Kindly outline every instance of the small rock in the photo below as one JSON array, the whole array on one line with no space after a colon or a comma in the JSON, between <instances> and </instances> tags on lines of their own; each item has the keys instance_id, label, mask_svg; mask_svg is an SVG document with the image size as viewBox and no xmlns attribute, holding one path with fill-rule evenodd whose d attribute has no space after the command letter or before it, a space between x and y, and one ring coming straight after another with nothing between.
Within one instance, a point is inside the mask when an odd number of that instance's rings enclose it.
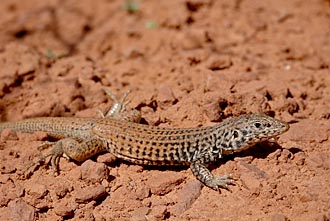
<instances>
[{"instance_id":1,"label":"small rock","mask_svg":"<svg viewBox=\"0 0 330 221\"><path fill-rule=\"evenodd\" d=\"M163 205L157 205L153 206L151 211L147 216L149 220L164 220L166 219L167 211L167 207Z\"/></svg>"},{"instance_id":2,"label":"small rock","mask_svg":"<svg viewBox=\"0 0 330 221\"><path fill-rule=\"evenodd\" d=\"M46 200L33 200L35 201L31 202L32 206L38 211L42 210L45 211L51 208L52 208L52 206L50 202Z\"/></svg>"},{"instance_id":3,"label":"small rock","mask_svg":"<svg viewBox=\"0 0 330 221\"><path fill-rule=\"evenodd\" d=\"M77 166L75 167L68 172L68 176L73 180L78 181L76 180L81 180L82 178L81 169L80 165L79 167Z\"/></svg>"},{"instance_id":4,"label":"small rock","mask_svg":"<svg viewBox=\"0 0 330 221\"><path fill-rule=\"evenodd\" d=\"M285 216L282 214L274 214L273 216L272 214L271 221L289 221L289 219Z\"/></svg>"},{"instance_id":5,"label":"small rock","mask_svg":"<svg viewBox=\"0 0 330 221\"><path fill-rule=\"evenodd\" d=\"M54 211L56 215L63 217L72 217L74 214L74 208L69 207L71 206L60 204L62 203L57 203L59 204L55 204Z\"/></svg>"},{"instance_id":6,"label":"small rock","mask_svg":"<svg viewBox=\"0 0 330 221\"><path fill-rule=\"evenodd\" d=\"M42 184L34 183L36 184L34 184L30 187L27 189L27 193L34 198L39 199L43 198L47 195L48 191L46 186Z\"/></svg>"},{"instance_id":7,"label":"small rock","mask_svg":"<svg viewBox=\"0 0 330 221\"><path fill-rule=\"evenodd\" d=\"M157 173L152 173L148 180L147 181L147 185L151 187L150 188L152 193L158 195L164 195L170 192L171 191L184 180L183 176L176 172L170 171L163 171L160 175L158 170Z\"/></svg>"},{"instance_id":8,"label":"small rock","mask_svg":"<svg viewBox=\"0 0 330 221\"><path fill-rule=\"evenodd\" d=\"M312 201L316 200L316 197L310 194L310 193L302 192L304 193L300 193L298 197L299 197L299 200L303 203L311 202Z\"/></svg>"},{"instance_id":9,"label":"small rock","mask_svg":"<svg viewBox=\"0 0 330 221\"><path fill-rule=\"evenodd\" d=\"M55 186L54 190L56 195L60 198L63 198L66 194L72 190L72 185L71 187L68 183L64 182L58 182L60 183L56 183Z\"/></svg>"},{"instance_id":10,"label":"small rock","mask_svg":"<svg viewBox=\"0 0 330 221\"><path fill-rule=\"evenodd\" d=\"M5 183L10 182L11 179L9 175L5 174L0 174L0 184L7 184Z\"/></svg>"},{"instance_id":11,"label":"small rock","mask_svg":"<svg viewBox=\"0 0 330 221\"><path fill-rule=\"evenodd\" d=\"M150 188L148 188L144 185L140 186L142 185L138 185L135 192L136 199L141 200L145 199L145 198L149 197L150 193Z\"/></svg>"},{"instance_id":12,"label":"small rock","mask_svg":"<svg viewBox=\"0 0 330 221\"><path fill-rule=\"evenodd\" d=\"M171 213L178 217L179 216L191 207L191 206L201 194L201 190L203 186L204 185L200 182L198 181L194 181L186 184L183 187L179 192L178 195L179 202L171 209Z\"/></svg>"},{"instance_id":13,"label":"small rock","mask_svg":"<svg viewBox=\"0 0 330 221\"><path fill-rule=\"evenodd\" d=\"M307 157L306 153L302 152L297 152L299 153L294 154L294 159L292 160L296 163L294 164L301 166L305 164L306 158Z\"/></svg>"},{"instance_id":14,"label":"small rock","mask_svg":"<svg viewBox=\"0 0 330 221\"><path fill-rule=\"evenodd\" d=\"M247 174L242 174L240 178L241 180L241 181L246 188L255 192L259 190L261 186L261 185L260 181L253 176L252 176L251 172L250 174L245 173Z\"/></svg>"},{"instance_id":15,"label":"small rock","mask_svg":"<svg viewBox=\"0 0 330 221\"><path fill-rule=\"evenodd\" d=\"M11 129L5 129L1 132L0 136L1 134L0 139L1 141L12 140L18 140L18 137L15 131Z\"/></svg>"},{"instance_id":16,"label":"small rock","mask_svg":"<svg viewBox=\"0 0 330 221\"><path fill-rule=\"evenodd\" d=\"M35 209L24 201L25 200L20 199L16 199L16 200L10 202L8 205L11 211L12 219L14 221L18 221L22 220L27 221L33 221L37 219Z\"/></svg>"},{"instance_id":17,"label":"small rock","mask_svg":"<svg viewBox=\"0 0 330 221\"><path fill-rule=\"evenodd\" d=\"M315 170L319 170L319 168L323 168L323 169L327 170L330 168L330 164L329 160L330 154L317 152L313 152L315 153L310 153L308 157L306 158L306 162L309 167Z\"/></svg>"},{"instance_id":18,"label":"small rock","mask_svg":"<svg viewBox=\"0 0 330 221\"><path fill-rule=\"evenodd\" d=\"M105 187L102 186L102 185L98 185L93 187L88 187L81 189L77 190L76 195L76 202L79 203L87 203L93 200L96 200L105 195L106 195L106 192Z\"/></svg>"},{"instance_id":19,"label":"small rock","mask_svg":"<svg viewBox=\"0 0 330 221\"><path fill-rule=\"evenodd\" d=\"M140 173L144 170L143 166L139 165L133 165L135 164L128 166L125 170L129 172L130 173Z\"/></svg>"},{"instance_id":20,"label":"small rock","mask_svg":"<svg viewBox=\"0 0 330 221\"><path fill-rule=\"evenodd\" d=\"M183 35L181 40L183 49L185 50L189 50L201 48L206 40L205 33L206 32L202 29L192 29L188 31Z\"/></svg>"},{"instance_id":21,"label":"small rock","mask_svg":"<svg viewBox=\"0 0 330 221\"><path fill-rule=\"evenodd\" d=\"M37 131L33 133L33 139L38 140L40 141L45 140L48 138L48 134L45 132L41 131Z\"/></svg>"},{"instance_id":22,"label":"small rock","mask_svg":"<svg viewBox=\"0 0 330 221\"><path fill-rule=\"evenodd\" d=\"M132 213L131 221L132 220L139 221L146 220L146 215L149 214L150 210L150 208L146 207L142 207L135 209Z\"/></svg>"},{"instance_id":23,"label":"small rock","mask_svg":"<svg viewBox=\"0 0 330 221\"><path fill-rule=\"evenodd\" d=\"M283 163L287 163L289 160L293 159L293 154L287 149L283 149L281 153L279 159L278 157L279 162Z\"/></svg>"},{"instance_id":24,"label":"small rock","mask_svg":"<svg viewBox=\"0 0 330 221\"><path fill-rule=\"evenodd\" d=\"M18 197L13 191L9 191L8 186L4 185L0 185L0 206L6 206L8 203L9 202L14 199Z\"/></svg>"},{"instance_id":25,"label":"small rock","mask_svg":"<svg viewBox=\"0 0 330 221\"><path fill-rule=\"evenodd\" d=\"M120 198L129 199L127 198L131 199L133 198L134 200L134 197L130 197L132 192L132 190L126 186L118 186L120 187L115 187L111 190L112 192L111 194L111 198L116 199L122 199Z\"/></svg>"},{"instance_id":26,"label":"small rock","mask_svg":"<svg viewBox=\"0 0 330 221\"><path fill-rule=\"evenodd\" d=\"M249 164L243 161L240 161L239 166L240 170L241 168L243 173L243 170L248 171L244 173L248 173L253 172L253 174L259 178L267 179L269 176L266 172L260 169L254 165L253 164ZM251 173L250 175L252 175Z\"/></svg>"},{"instance_id":27,"label":"small rock","mask_svg":"<svg viewBox=\"0 0 330 221\"><path fill-rule=\"evenodd\" d=\"M220 70L227 69L233 65L233 64L230 58L228 57L224 58L219 58L215 60L214 60L208 65L208 69L213 70L211 71L215 71Z\"/></svg>"},{"instance_id":28,"label":"small rock","mask_svg":"<svg viewBox=\"0 0 330 221\"><path fill-rule=\"evenodd\" d=\"M109 175L109 170L107 166L105 164L101 163L97 163L90 160L86 160L81 166L81 172L82 180L84 180L93 183L100 183L102 180L107 179L108 179Z\"/></svg>"},{"instance_id":29,"label":"small rock","mask_svg":"<svg viewBox=\"0 0 330 221\"><path fill-rule=\"evenodd\" d=\"M97 158L97 162L107 164L111 164L116 161L117 158L112 154L110 153L104 153L106 154L99 155Z\"/></svg>"},{"instance_id":30,"label":"small rock","mask_svg":"<svg viewBox=\"0 0 330 221\"><path fill-rule=\"evenodd\" d=\"M173 94L173 92L171 88L172 87L170 87L166 85L161 85L160 87L159 85L158 92L158 98L160 102L172 102L176 99L175 98Z\"/></svg>"},{"instance_id":31,"label":"small rock","mask_svg":"<svg viewBox=\"0 0 330 221\"><path fill-rule=\"evenodd\" d=\"M203 97L203 110L207 116L210 121L219 121L221 118L221 114L226 108L228 104L228 101L225 99L221 98L217 92L207 92Z\"/></svg>"}]
</instances>

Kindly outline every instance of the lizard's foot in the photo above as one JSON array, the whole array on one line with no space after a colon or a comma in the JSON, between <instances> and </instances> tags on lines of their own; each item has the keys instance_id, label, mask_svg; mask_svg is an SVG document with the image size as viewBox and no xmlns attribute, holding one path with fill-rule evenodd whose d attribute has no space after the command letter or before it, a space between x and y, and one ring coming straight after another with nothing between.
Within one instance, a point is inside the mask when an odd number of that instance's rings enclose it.
<instances>
[{"instance_id":1,"label":"lizard's foot","mask_svg":"<svg viewBox=\"0 0 330 221\"><path fill-rule=\"evenodd\" d=\"M36 149L40 150L42 148L48 148L46 147L52 146L56 144L56 142L45 141L36 147L38 148Z\"/></svg>"},{"instance_id":2,"label":"lizard's foot","mask_svg":"<svg viewBox=\"0 0 330 221\"><path fill-rule=\"evenodd\" d=\"M204 164L199 161L194 161L190 166L192 172L196 177L199 180L204 184L214 190L218 191L220 190L219 188L230 190L227 185L234 184L236 179L233 178L232 174L216 177L212 174Z\"/></svg>"},{"instance_id":3,"label":"lizard's foot","mask_svg":"<svg viewBox=\"0 0 330 221\"><path fill-rule=\"evenodd\" d=\"M51 164L54 174L58 173L58 167L60 158L63 156L62 142L61 140L57 142L50 142L48 141L44 142L37 147L41 148L39 147L50 146L54 146L50 152L44 155L43 155L26 167L22 172L24 174L26 174L29 169L34 166L38 164L42 161L49 157L51 157L51 161L50 159Z\"/></svg>"},{"instance_id":4,"label":"lizard's foot","mask_svg":"<svg viewBox=\"0 0 330 221\"><path fill-rule=\"evenodd\" d=\"M128 91L119 99L111 92L109 90L105 89L105 93L112 99L114 103L113 104L109 111L105 112L107 113L105 114L100 110L98 110L99 113L102 118L111 117L112 117L117 114L121 113L125 111L127 105L130 101L126 99L130 91Z\"/></svg>"},{"instance_id":5,"label":"lizard's foot","mask_svg":"<svg viewBox=\"0 0 330 221\"><path fill-rule=\"evenodd\" d=\"M205 184L209 187L215 190L219 191L219 188L222 188L227 190L231 192L231 191L228 187L228 185L233 184L235 184L236 179L234 178L232 174L228 174L226 175L217 177L213 177L213 179L207 181Z\"/></svg>"}]
</instances>

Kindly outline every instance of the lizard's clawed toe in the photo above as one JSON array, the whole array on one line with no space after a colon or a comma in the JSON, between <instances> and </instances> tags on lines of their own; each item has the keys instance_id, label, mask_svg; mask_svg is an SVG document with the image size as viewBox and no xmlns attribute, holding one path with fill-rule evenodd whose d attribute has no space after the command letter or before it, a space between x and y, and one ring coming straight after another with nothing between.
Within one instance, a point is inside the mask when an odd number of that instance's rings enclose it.
<instances>
[{"instance_id":1,"label":"lizard's clawed toe","mask_svg":"<svg viewBox=\"0 0 330 221\"><path fill-rule=\"evenodd\" d=\"M226 175L217 177L214 177L214 179L212 179L209 185L207 186L209 186L213 189L217 191L220 191L219 187L220 188L225 189L231 192L231 191L228 186L231 185L235 185L236 181L235 183L236 180L231 173Z\"/></svg>"}]
</instances>

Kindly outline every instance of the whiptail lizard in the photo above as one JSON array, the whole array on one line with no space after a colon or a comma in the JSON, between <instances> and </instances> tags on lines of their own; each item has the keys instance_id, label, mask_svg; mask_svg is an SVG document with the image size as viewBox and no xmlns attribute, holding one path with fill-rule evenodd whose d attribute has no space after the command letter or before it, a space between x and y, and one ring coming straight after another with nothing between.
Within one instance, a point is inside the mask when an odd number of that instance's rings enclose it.
<instances>
[{"instance_id":1,"label":"whiptail lizard","mask_svg":"<svg viewBox=\"0 0 330 221\"><path fill-rule=\"evenodd\" d=\"M126 103L125 96L119 101L109 92L108 93L116 102L103 118L84 118L50 117L26 119L21 121L0 123L0 132L6 128L10 128L16 131L28 132L43 131L50 136L58 139L50 153L41 158L50 156L53 169L57 168L60 158L63 154L76 161L82 162L101 152L109 152L117 157L137 164L148 165L190 165L190 169L197 179L212 189L227 188L227 184L231 184L235 181L230 174L225 176L215 177L207 167L208 163L215 161L223 156L244 150L260 142L275 138L289 129L289 125L284 122L262 114L248 114L226 120L213 126L197 128L167 128L138 124L141 114L137 110L129 111L124 111Z\"/></svg>"}]
</instances>

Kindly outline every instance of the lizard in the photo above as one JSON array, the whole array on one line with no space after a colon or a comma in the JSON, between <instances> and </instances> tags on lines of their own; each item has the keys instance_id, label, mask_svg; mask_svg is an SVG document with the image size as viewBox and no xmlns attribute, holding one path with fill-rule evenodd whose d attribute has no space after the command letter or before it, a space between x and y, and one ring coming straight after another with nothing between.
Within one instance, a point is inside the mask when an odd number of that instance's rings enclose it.
<instances>
[{"instance_id":1,"label":"lizard","mask_svg":"<svg viewBox=\"0 0 330 221\"><path fill-rule=\"evenodd\" d=\"M82 162L102 152L109 152L118 158L140 165L188 165L195 177L205 185L215 190L222 188L228 189L228 184L233 184L235 180L231 174L220 176L214 176L208 168L208 164L230 154L244 150L260 142L275 139L289 129L289 124L261 113L246 114L231 118L211 126L192 128L167 128L156 126L140 124L141 114L138 110L125 110L127 93L119 101L110 91L105 92L114 100L113 105L106 114L101 113L102 118L55 117L48 117L30 118L15 122L6 122L0 123L0 132L7 128L17 131L28 132L44 131L51 137L58 139L55 143L52 143L53 147L48 154L39 158L51 157L51 165L54 170L58 169L59 160L63 155L77 162Z\"/></svg>"}]
</instances>

